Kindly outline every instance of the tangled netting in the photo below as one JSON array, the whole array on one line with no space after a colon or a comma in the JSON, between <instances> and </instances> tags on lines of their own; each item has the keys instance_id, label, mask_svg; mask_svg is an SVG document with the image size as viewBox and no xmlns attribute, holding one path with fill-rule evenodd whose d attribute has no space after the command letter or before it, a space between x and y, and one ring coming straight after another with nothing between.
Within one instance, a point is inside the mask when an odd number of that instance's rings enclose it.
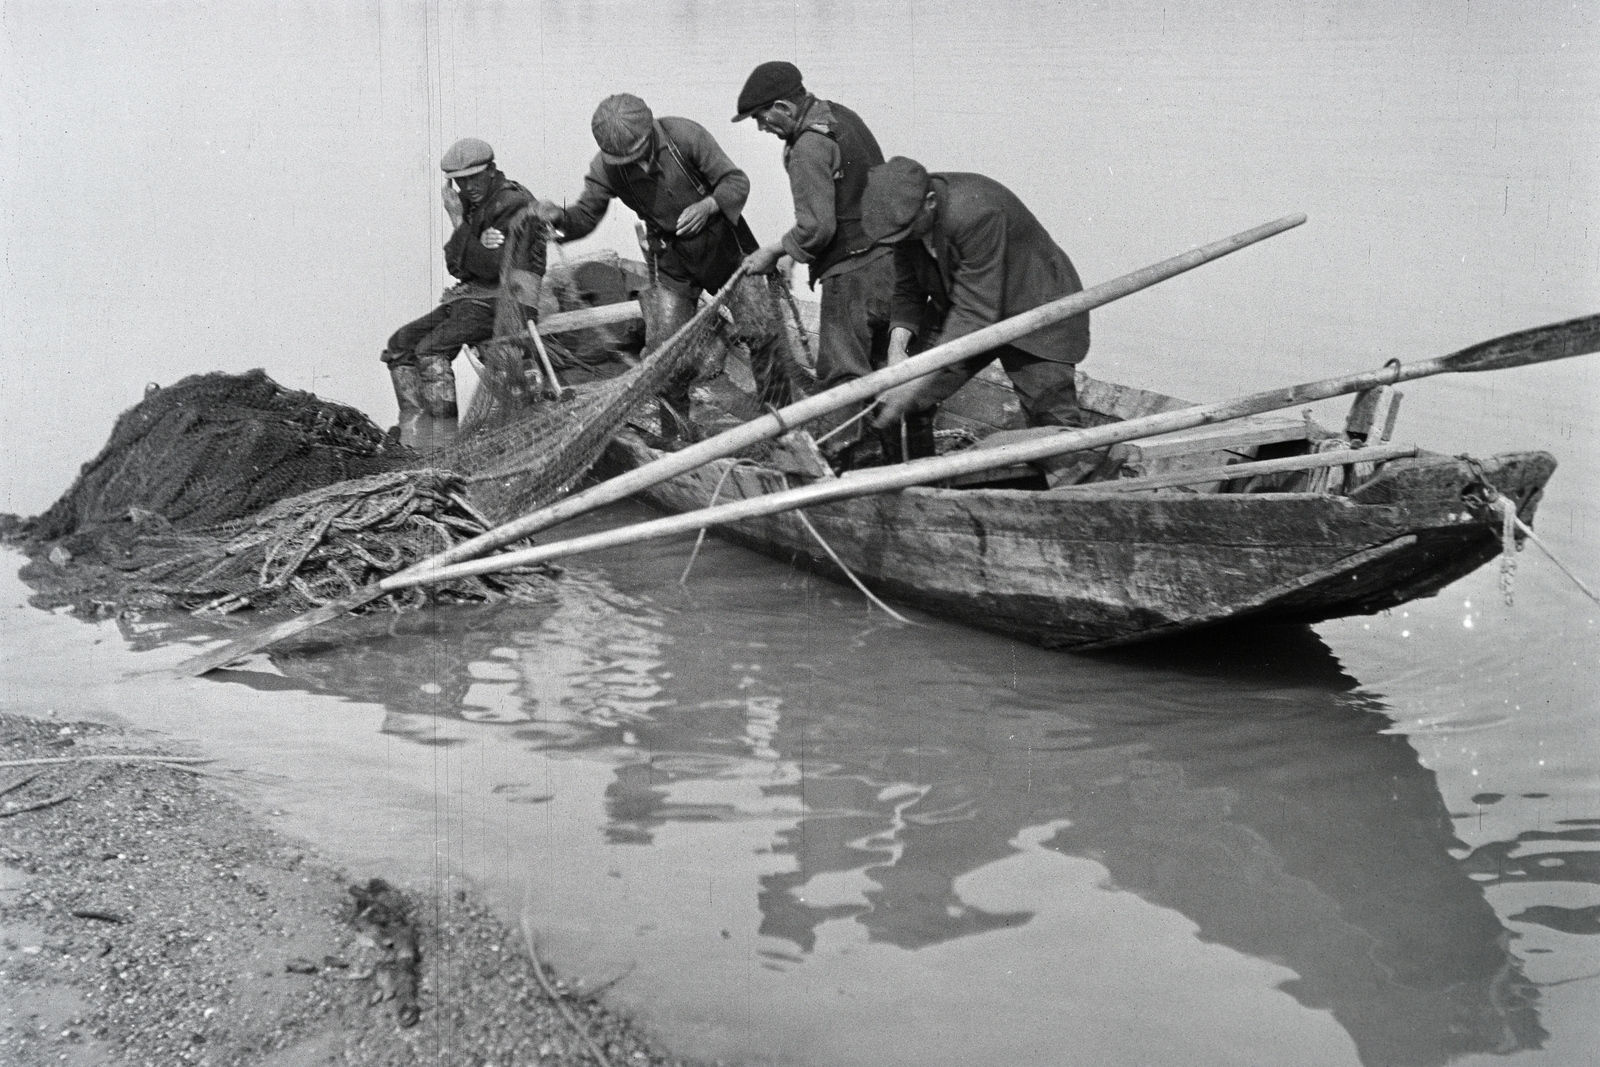
<instances>
[{"instance_id":1,"label":"tangled netting","mask_svg":"<svg viewBox=\"0 0 1600 1067\"><path fill-rule=\"evenodd\" d=\"M96 605L132 597L212 613L242 608L304 610L418 563L506 519L553 500L587 472L614 433L674 376L690 365L701 379L716 375L735 341L729 297L740 315L780 314L775 286L766 279L748 279L704 305L685 327L634 365L613 362L614 376L591 379L553 398L526 364L529 335L500 335L484 346L479 394L486 396L478 425L447 449L422 457L392 443L358 411L280 387L262 373L199 376L153 392L120 418L111 439L62 500L32 524L31 537L102 568L107 589L96 590ZM431 595L461 600L542 599L548 595L543 572L522 571L399 593L378 602L398 607ZM563 347L568 368L596 366ZM608 339L598 332L585 341L592 348ZM640 296L647 315L653 312L648 292Z\"/></svg>"},{"instance_id":2,"label":"tangled netting","mask_svg":"<svg viewBox=\"0 0 1600 1067\"><path fill-rule=\"evenodd\" d=\"M163 594L199 613L224 613L265 603L300 610L336 599L484 532L489 524L464 496L464 484L455 472L429 468L393 472L335 484L279 502L249 519L202 531L153 533L138 540L135 590ZM527 568L450 583L440 595L453 600L546 600L542 568ZM424 601L427 593L416 587L396 594L396 603Z\"/></svg>"},{"instance_id":3,"label":"tangled netting","mask_svg":"<svg viewBox=\"0 0 1600 1067\"><path fill-rule=\"evenodd\" d=\"M243 518L289 495L340 481L395 469L408 461L387 447L383 433L360 411L280 386L259 369L242 375L211 374L189 377L166 389L149 388L142 403L120 416L103 450L83 467L70 490L36 521L36 535L44 539L60 538L91 525L126 520L133 508L158 515L174 526L203 527Z\"/></svg>"},{"instance_id":4,"label":"tangled netting","mask_svg":"<svg viewBox=\"0 0 1600 1067\"><path fill-rule=\"evenodd\" d=\"M635 365L612 377L596 378L565 390L558 400L536 390L519 398L491 373L485 374L477 395L490 395L491 414L483 417L453 445L432 457L433 464L464 473L474 503L498 522L555 499L588 471L612 435L680 372L702 381L717 377L736 341L737 315L760 320L763 328L783 333L783 320L777 294L779 283L767 278L747 278L701 307L689 323ZM647 321L659 312L650 289L636 293ZM653 416L640 420L653 429L661 429ZM568 358L582 364L585 357L567 349ZM590 355L588 368L598 363ZM786 360L798 368L798 358Z\"/></svg>"}]
</instances>

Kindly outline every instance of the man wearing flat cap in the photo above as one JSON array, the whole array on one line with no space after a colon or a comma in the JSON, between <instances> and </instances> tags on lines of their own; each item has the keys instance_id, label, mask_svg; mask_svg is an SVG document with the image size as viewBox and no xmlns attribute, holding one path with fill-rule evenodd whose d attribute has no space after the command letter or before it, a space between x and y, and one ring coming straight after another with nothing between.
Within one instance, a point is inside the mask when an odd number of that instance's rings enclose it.
<instances>
[{"instance_id":1,"label":"man wearing flat cap","mask_svg":"<svg viewBox=\"0 0 1600 1067\"><path fill-rule=\"evenodd\" d=\"M592 116L592 131L598 147L577 202L565 208L547 202L540 205L540 214L557 232L557 241L568 242L588 235L601 222L612 199L619 199L642 219L656 284L646 304L646 350L653 350L693 317L701 291L718 292L757 244L742 216L750 182L702 125L682 117L655 118L645 101L625 92L605 98ZM740 340L750 349L752 366L763 383L764 399L779 406L788 403L787 384L777 372L777 346L785 344L773 294L764 282L756 293L740 285L729 305ZM686 422L689 411L689 389L697 368L683 367L661 394L674 415ZM678 421L668 417L664 429L670 432Z\"/></svg>"},{"instance_id":2,"label":"man wearing flat cap","mask_svg":"<svg viewBox=\"0 0 1600 1067\"><path fill-rule=\"evenodd\" d=\"M755 67L741 91L734 122L753 117L760 128L784 141L783 160L791 184L796 224L778 240L747 257L753 273L771 272L783 254L809 266L811 287L821 286L821 316L816 374L819 388L832 388L885 366L889 345L890 299L894 278L892 249L868 239L863 227L861 202L870 168L884 161L873 133L853 110L835 102L820 99L805 89L800 70L788 62L772 61Z\"/></svg>"},{"instance_id":3,"label":"man wearing flat cap","mask_svg":"<svg viewBox=\"0 0 1600 1067\"><path fill-rule=\"evenodd\" d=\"M452 437L458 412L452 361L463 345L480 343L492 337L496 306L505 265L507 296L532 311L538 302L545 266L543 231L534 212L523 212L537 201L528 190L508 178L495 166L492 146L474 137L453 143L440 162L446 177L441 196L453 230L444 247L446 268L459 282L444 293L439 307L395 332L381 358L388 364L399 408L402 441L415 445L422 415L430 416L439 441Z\"/></svg>"},{"instance_id":4,"label":"man wearing flat cap","mask_svg":"<svg viewBox=\"0 0 1600 1067\"><path fill-rule=\"evenodd\" d=\"M896 281L893 295L890 362L901 361L914 343L918 350L949 341L1083 289L1074 265L1015 194L995 180L973 173L929 173L915 160L897 157L871 170L863 200L863 226L871 239L894 246ZM1086 356L1089 345L1088 313L1083 313L883 394L873 423L883 429L906 419L913 438L922 437L922 455L931 452L932 416L936 407L997 357L1012 380L1029 426L1082 426L1076 394L1076 364Z\"/></svg>"}]
</instances>

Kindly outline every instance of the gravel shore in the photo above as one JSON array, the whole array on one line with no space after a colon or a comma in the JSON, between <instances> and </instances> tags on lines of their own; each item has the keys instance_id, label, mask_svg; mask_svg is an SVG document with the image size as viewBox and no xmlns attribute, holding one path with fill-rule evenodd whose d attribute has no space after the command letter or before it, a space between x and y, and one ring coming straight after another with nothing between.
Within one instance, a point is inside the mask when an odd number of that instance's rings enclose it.
<instances>
[{"instance_id":1,"label":"gravel shore","mask_svg":"<svg viewBox=\"0 0 1600 1067\"><path fill-rule=\"evenodd\" d=\"M385 931L357 917L351 888L385 872L341 872L308 849L261 824L209 781L201 767L127 758L154 754L150 747L100 724L46 722L0 713L0 1062L25 1067L66 1064L209 1065L534 1065L597 1064L593 1043L611 1067L682 1066L582 986L541 972L557 999L546 994L525 941L464 892L421 906L399 886L421 963L410 967ZM414 981L416 1009L408 1009L408 982Z\"/></svg>"}]
</instances>

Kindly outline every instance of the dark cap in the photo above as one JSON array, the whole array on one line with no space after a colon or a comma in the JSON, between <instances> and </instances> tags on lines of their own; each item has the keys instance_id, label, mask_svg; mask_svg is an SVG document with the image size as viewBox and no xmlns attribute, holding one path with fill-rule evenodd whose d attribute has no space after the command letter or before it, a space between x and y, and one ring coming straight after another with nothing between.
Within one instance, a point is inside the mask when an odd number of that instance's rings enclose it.
<instances>
[{"instance_id":1,"label":"dark cap","mask_svg":"<svg viewBox=\"0 0 1600 1067\"><path fill-rule=\"evenodd\" d=\"M467 177L481 172L494 162L494 153L492 147L486 142L476 138L465 138L457 141L447 150L441 160L441 168L448 178Z\"/></svg>"},{"instance_id":2,"label":"dark cap","mask_svg":"<svg viewBox=\"0 0 1600 1067\"><path fill-rule=\"evenodd\" d=\"M756 67L749 76L738 98L737 113L732 121L737 122L749 117L755 111L766 107L778 100L787 98L804 90L801 73L796 66L785 61L769 61Z\"/></svg>"},{"instance_id":3,"label":"dark cap","mask_svg":"<svg viewBox=\"0 0 1600 1067\"><path fill-rule=\"evenodd\" d=\"M617 165L635 162L644 156L649 146L649 137L654 125L653 113L643 100L631 94L623 93L610 96L602 101L593 115L591 128L604 162Z\"/></svg>"},{"instance_id":4,"label":"dark cap","mask_svg":"<svg viewBox=\"0 0 1600 1067\"><path fill-rule=\"evenodd\" d=\"M868 238L878 244L895 243L903 239L920 213L931 185L930 175L921 164L909 158L896 156L870 169L861 203L863 228Z\"/></svg>"}]
</instances>

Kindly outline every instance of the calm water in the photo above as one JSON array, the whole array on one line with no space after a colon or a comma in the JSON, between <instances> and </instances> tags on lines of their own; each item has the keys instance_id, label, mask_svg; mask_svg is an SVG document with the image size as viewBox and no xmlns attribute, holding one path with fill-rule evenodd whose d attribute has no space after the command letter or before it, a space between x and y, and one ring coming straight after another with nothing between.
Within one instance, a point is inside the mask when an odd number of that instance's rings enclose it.
<instances>
[{"instance_id":1,"label":"calm water","mask_svg":"<svg viewBox=\"0 0 1600 1067\"><path fill-rule=\"evenodd\" d=\"M585 560L552 605L361 622L227 676L175 684L139 678L212 638L170 621L94 625L29 609L7 555L0 615L0 701L24 711L116 717L216 753L245 800L364 871L387 871L437 892L470 878L514 921L526 915L559 966L599 981L633 968L613 994L688 1053L784 1064L1591 1062L1600 1042L1600 805L1596 607L1532 550L1520 557L1513 606L1503 604L1493 566L1402 612L1276 635L1239 634L1113 658L1065 657L935 620L893 626L843 588L714 541L680 589L686 542ZM1205 400L1455 347L1595 309L1600 289L1600 32L1585 5L1244 3L1175 12L1159 4L839 5L556 4L536 5L142 6L6 3L0 161L7 279L0 289L0 510L41 511L150 380L264 365L277 379L393 417L375 355L390 329L426 308L441 280L435 158L458 135L485 136L509 173L548 197L578 192L593 102L624 88L707 124L752 176L751 224L771 235L790 217L776 142L725 118L755 62L790 57L819 91L860 110L889 152L1000 177L1034 207L1091 283L1291 210L1310 214L1307 227L1097 313L1090 372ZM1540 535L1593 582L1600 553L1600 360L1409 386L1398 435L1447 452L1546 447L1562 461L1538 518ZM619 211L590 244L629 247L632 219Z\"/></svg>"}]
</instances>

